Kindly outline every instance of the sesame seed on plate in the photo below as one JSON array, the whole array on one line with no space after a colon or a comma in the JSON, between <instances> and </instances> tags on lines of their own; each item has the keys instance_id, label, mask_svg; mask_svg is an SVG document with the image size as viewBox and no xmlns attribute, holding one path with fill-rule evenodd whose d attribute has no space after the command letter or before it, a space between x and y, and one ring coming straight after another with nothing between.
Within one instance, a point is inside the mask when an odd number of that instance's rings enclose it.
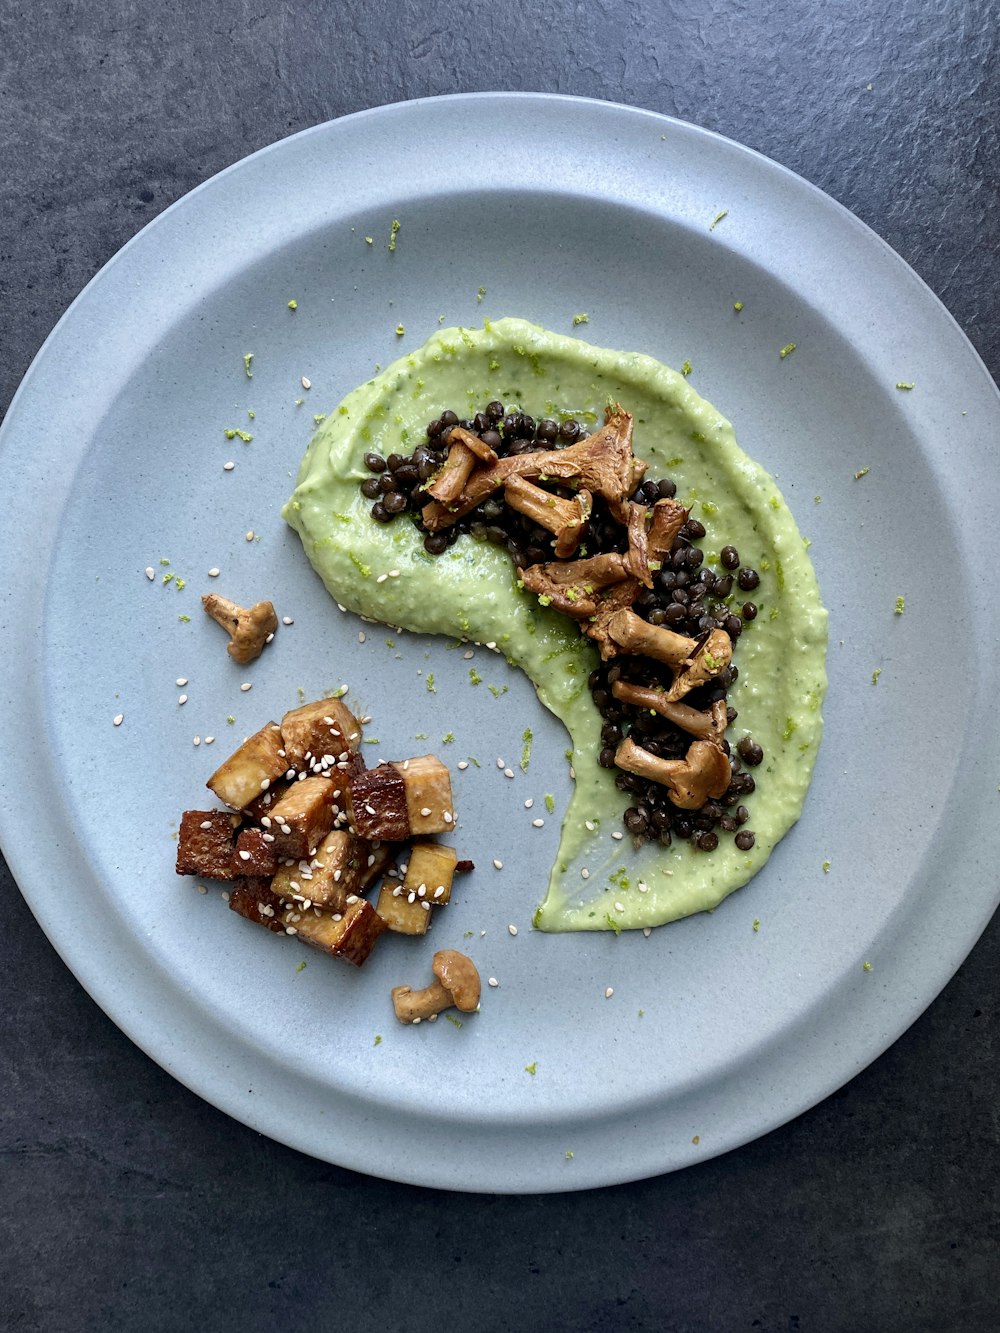
<instances>
[{"instance_id":1,"label":"sesame seed on plate","mask_svg":"<svg viewBox=\"0 0 1000 1333\"><path fill-rule=\"evenodd\" d=\"M498 988L499 984L498 980L494 977L488 977L488 985L492 988Z\"/></svg>"},{"instance_id":2,"label":"sesame seed on plate","mask_svg":"<svg viewBox=\"0 0 1000 1333\"><path fill-rule=\"evenodd\" d=\"M642 933L645 938L649 938L652 932L650 927L644 927Z\"/></svg>"},{"instance_id":3,"label":"sesame seed on plate","mask_svg":"<svg viewBox=\"0 0 1000 1333\"><path fill-rule=\"evenodd\" d=\"M605 998L610 999L614 993L614 989L611 987L607 987L605 991Z\"/></svg>"},{"instance_id":4,"label":"sesame seed on plate","mask_svg":"<svg viewBox=\"0 0 1000 1333\"><path fill-rule=\"evenodd\" d=\"M178 698L178 704L183 705L187 702L188 698L187 694L181 694Z\"/></svg>"},{"instance_id":5,"label":"sesame seed on plate","mask_svg":"<svg viewBox=\"0 0 1000 1333\"><path fill-rule=\"evenodd\" d=\"M201 742L201 737L197 735L193 737L193 745L196 747L200 746Z\"/></svg>"},{"instance_id":6,"label":"sesame seed on plate","mask_svg":"<svg viewBox=\"0 0 1000 1333\"><path fill-rule=\"evenodd\" d=\"M595 826L594 822L590 820L585 820L585 828L591 832L595 830Z\"/></svg>"},{"instance_id":7,"label":"sesame seed on plate","mask_svg":"<svg viewBox=\"0 0 1000 1333\"><path fill-rule=\"evenodd\" d=\"M474 651L470 649L466 651L463 655L463 660L470 660L474 658Z\"/></svg>"},{"instance_id":8,"label":"sesame seed on plate","mask_svg":"<svg viewBox=\"0 0 1000 1333\"><path fill-rule=\"evenodd\" d=\"M249 692L252 688L252 682L245 682L240 685L241 692Z\"/></svg>"},{"instance_id":9,"label":"sesame seed on plate","mask_svg":"<svg viewBox=\"0 0 1000 1333\"><path fill-rule=\"evenodd\" d=\"M623 833L619 831L614 831L611 835L612 839L619 841L624 837Z\"/></svg>"},{"instance_id":10,"label":"sesame seed on plate","mask_svg":"<svg viewBox=\"0 0 1000 1333\"><path fill-rule=\"evenodd\" d=\"M529 798L524 801L524 809L532 809L534 802L533 798Z\"/></svg>"},{"instance_id":11,"label":"sesame seed on plate","mask_svg":"<svg viewBox=\"0 0 1000 1333\"><path fill-rule=\"evenodd\" d=\"M213 743L215 739L214 735L209 735L204 738L204 744L209 745Z\"/></svg>"},{"instance_id":12,"label":"sesame seed on plate","mask_svg":"<svg viewBox=\"0 0 1000 1333\"><path fill-rule=\"evenodd\" d=\"M536 819L532 821L532 826L536 828L540 828L544 826L544 820L540 818L536 818Z\"/></svg>"},{"instance_id":13,"label":"sesame seed on plate","mask_svg":"<svg viewBox=\"0 0 1000 1333\"><path fill-rule=\"evenodd\" d=\"M231 460L224 463L223 470L229 472L235 469L235 463Z\"/></svg>"},{"instance_id":14,"label":"sesame seed on plate","mask_svg":"<svg viewBox=\"0 0 1000 1333\"><path fill-rule=\"evenodd\" d=\"M254 530L250 529L245 535L246 542L253 542L255 535Z\"/></svg>"},{"instance_id":15,"label":"sesame seed on plate","mask_svg":"<svg viewBox=\"0 0 1000 1333\"><path fill-rule=\"evenodd\" d=\"M118 728L122 723L124 719L124 714L120 713L115 715L113 719L113 725Z\"/></svg>"},{"instance_id":16,"label":"sesame seed on plate","mask_svg":"<svg viewBox=\"0 0 1000 1333\"><path fill-rule=\"evenodd\" d=\"M359 644L364 644L366 641L366 636L364 631L359 631L358 636L358 640Z\"/></svg>"},{"instance_id":17,"label":"sesame seed on plate","mask_svg":"<svg viewBox=\"0 0 1000 1333\"><path fill-rule=\"evenodd\" d=\"M388 571L388 578L396 578L400 576L401 571L395 568Z\"/></svg>"},{"instance_id":18,"label":"sesame seed on plate","mask_svg":"<svg viewBox=\"0 0 1000 1333\"><path fill-rule=\"evenodd\" d=\"M376 583L381 584L388 580L388 573L382 573L377 576Z\"/></svg>"},{"instance_id":19,"label":"sesame seed on plate","mask_svg":"<svg viewBox=\"0 0 1000 1333\"><path fill-rule=\"evenodd\" d=\"M214 578L218 577L220 573L220 568L214 567L208 570L208 577Z\"/></svg>"},{"instance_id":20,"label":"sesame seed on plate","mask_svg":"<svg viewBox=\"0 0 1000 1333\"><path fill-rule=\"evenodd\" d=\"M493 864L496 869L499 870L503 868L503 862L498 858L493 858Z\"/></svg>"},{"instance_id":21,"label":"sesame seed on plate","mask_svg":"<svg viewBox=\"0 0 1000 1333\"><path fill-rule=\"evenodd\" d=\"M461 771L465 771L469 766L468 762L464 760L458 762L457 768Z\"/></svg>"},{"instance_id":22,"label":"sesame seed on plate","mask_svg":"<svg viewBox=\"0 0 1000 1333\"><path fill-rule=\"evenodd\" d=\"M175 683L177 687L185 687L188 683L188 678L180 677L176 679Z\"/></svg>"},{"instance_id":23,"label":"sesame seed on plate","mask_svg":"<svg viewBox=\"0 0 1000 1333\"><path fill-rule=\"evenodd\" d=\"M504 774L505 778L512 779L514 778L514 773L509 767L504 769Z\"/></svg>"},{"instance_id":24,"label":"sesame seed on plate","mask_svg":"<svg viewBox=\"0 0 1000 1333\"><path fill-rule=\"evenodd\" d=\"M282 624L289 626L294 623L293 618L285 615L282 619Z\"/></svg>"},{"instance_id":25,"label":"sesame seed on plate","mask_svg":"<svg viewBox=\"0 0 1000 1333\"><path fill-rule=\"evenodd\" d=\"M145 570L145 575L149 581L153 581L155 578L155 570L151 567L147 567Z\"/></svg>"},{"instance_id":26,"label":"sesame seed on plate","mask_svg":"<svg viewBox=\"0 0 1000 1333\"><path fill-rule=\"evenodd\" d=\"M300 382L303 389L308 390L312 387L311 382L306 376L302 376Z\"/></svg>"},{"instance_id":27,"label":"sesame seed on plate","mask_svg":"<svg viewBox=\"0 0 1000 1333\"><path fill-rule=\"evenodd\" d=\"M518 934L518 930L517 926L513 924L508 924L508 931L511 936L515 936Z\"/></svg>"},{"instance_id":28,"label":"sesame seed on plate","mask_svg":"<svg viewBox=\"0 0 1000 1333\"><path fill-rule=\"evenodd\" d=\"M496 761L496 767L501 770L504 770L506 765L504 759L499 756Z\"/></svg>"},{"instance_id":29,"label":"sesame seed on plate","mask_svg":"<svg viewBox=\"0 0 1000 1333\"><path fill-rule=\"evenodd\" d=\"M587 867L583 867L580 872L582 878L586 880L590 878L590 872Z\"/></svg>"},{"instance_id":30,"label":"sesame seed on plate","mask_svg":"<svg viewBox=\"0 0 1000 1333\"><path fill-rule=\"evenodd\" d=\"M619 901L615 901L614 906L615 910L621 913L623 913L625 910L624 904Z\"/></svg>"}]
</instances>

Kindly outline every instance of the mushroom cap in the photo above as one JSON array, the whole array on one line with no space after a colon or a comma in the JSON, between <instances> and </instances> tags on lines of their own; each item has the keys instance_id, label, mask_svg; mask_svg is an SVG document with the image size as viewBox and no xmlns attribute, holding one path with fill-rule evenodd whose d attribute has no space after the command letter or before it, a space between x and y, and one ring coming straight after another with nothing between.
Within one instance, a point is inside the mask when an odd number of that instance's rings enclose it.
<instances>
[{"instance_id":1,"label":"mushroom cap","mask_svg":"<svg viewBox=\"0 0 1000 1333\"><path fill-rule=\"evenodd\" d=\"M476 1009L480 1000L481 981L477 968L470 958L456 950L441 950L434 954L432 961L432 970L442 985L451 995L454 1006L462 1012L470 1012Z\"/></svg>"}]
</instances>

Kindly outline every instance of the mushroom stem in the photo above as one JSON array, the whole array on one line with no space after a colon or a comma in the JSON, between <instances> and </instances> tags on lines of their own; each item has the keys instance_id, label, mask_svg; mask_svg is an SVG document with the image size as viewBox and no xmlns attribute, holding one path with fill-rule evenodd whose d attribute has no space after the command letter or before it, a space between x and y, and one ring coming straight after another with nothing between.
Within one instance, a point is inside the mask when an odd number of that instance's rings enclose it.
<instances>
[{"instance_id":1,"label":"mushroom stem","mask_svg":"<svg viewBox=\"0 0 1000 1333\"><path fill-rule=\"evenodd\" d=\"M451 993L437 980L423 989L414 991L408 986L399 986L392 989L391 995L396 1016L402 1023L409 1023L428 1018L450 1007L453 1002Z\"/></svg>"},{"instance_id":2,"label":"mushroom stem","mask_svg":"<svg viewBox=\"0 0 1000 1333\"><path fill-rule=\"evenodd\" d=\"M615 764L623 770L656 782L668 788L673 804L682 809L698 810L710 798L717 798L723 796L731 779L731 770L728 758L717 743L705 740L694 740L690 746L684 759L672 760L663 759L642 748L626 736L619 746L615 756Z\"/></svg>"},{"instance_id":3,"label":"mushroom stem","mask_svg":"<svg viewBox=\"0 0 1000 1333\"><path fill-rule=\"evenodd\" d=\"M488 464L496 463L497 456L494 450L476 435L461 427L453 427L449 439L449 451L442 469L427 490L439 503L449 505L458 500L478 461Z\"/></svg>"},{"instance_id":4,"label":"mushroom stem","mask_svg":"<svg viewBox=\"0 0 1000 1333\"><path fill-rule=\"evenodd\" d=\"M590 515L592 498L590 492L582 488L573 499L565 499L551 494L523 477L515 476L507 479L505 486L505 499L509 505L556 535L555 555L564 560L573 554L580 542L586 521Z\"/></svg>"},{"instance_id":5,"label":"mushroom stem","mask_svg":"<svg viewBox=\"0 0 1000 1333\"><path fill-rule=\"evenodd\" d=\"M229 633L231 641L226 650L237 663L245 664L259 657L265 645L277 629L278 622L272 603L268 601L261 601L248 608L241 607L229 599L214 593L202 595L202 602L205 612Z\"/></svg>"},{"instance_id":6,"label":"mushroom stem","mask_svg":"<svg viewBox=\"0 0 1000 1333\"><path fill-rule=\"evenodd\" d=\"M727 724L726 704L724 700L715 701L708 712L703 712L682 703L670 701L663 690L638 685L619 679L612 684L612 692L614 697L625 703L636 707L649 709L670 721L677 727L698 738L705 739L718 738L723 735Z\"/></svg>"},{"instance_id":7,"label":"mushroom stem","mask_svg":"<svg viewBox=\"0 0 1000 1333\"><path fill-rule=\"evenodd\" d=\"M626 651L632 654L646 656L662 662L677 670L686 665L697 646L697 641L660 626L653 626L629 609L623 609L616 612L609 621L608 632L613 640Z\"/></svg>"},{"instance_id":8,"label":"mushroom stem","mask_svg":"<svg viewBox=\"0 0 1000 1333\"><path fill-rule=\"evenodd\" d=\"M551 605L565 614L581 620L593 616L598 608L593 594L599 589L621 583L627 579L626 557L616 552L609 552L576 561L558 561L527 567L521 571L520 578L524 586L538 595L548 597Z\"/></svg>"}]
</instances>

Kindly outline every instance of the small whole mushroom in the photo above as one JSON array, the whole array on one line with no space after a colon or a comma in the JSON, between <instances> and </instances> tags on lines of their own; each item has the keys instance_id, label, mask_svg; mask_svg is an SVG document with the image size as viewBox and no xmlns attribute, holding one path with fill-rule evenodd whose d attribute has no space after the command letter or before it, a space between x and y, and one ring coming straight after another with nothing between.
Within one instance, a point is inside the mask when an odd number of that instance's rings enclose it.
<instances>
[{"instance_id":1,"label":"small whole mushroom","mask_svg":"<svg viewBox=\"0 0 1000 1333\"><path fill-rule=\"evenodd\" d=\"M415 990L405 985L394 987L391 992L395 1015L403 1024L414 1024L434 1016L452 1006L463 1012L473 1012L479 1005L481 983L477 968L470 958L455 950L441 950L434 954L431 966L436 980L424 989Z\"/></svg>"},{"instance_id":2,"label":"small whole mushroom","mask_svg":"<svg viewBox=\"0 0 1000 1333\"><path fill-rule=\"evenodd\" d=\"M229 599L213 593L201 596L204 611L230 634L230 642L226 650L238 664L245 664L259 657L264 647L277 630L278 623L273 604L269 601L256 602L251 608L244 608Z\"/></svg>"}]
</instances>

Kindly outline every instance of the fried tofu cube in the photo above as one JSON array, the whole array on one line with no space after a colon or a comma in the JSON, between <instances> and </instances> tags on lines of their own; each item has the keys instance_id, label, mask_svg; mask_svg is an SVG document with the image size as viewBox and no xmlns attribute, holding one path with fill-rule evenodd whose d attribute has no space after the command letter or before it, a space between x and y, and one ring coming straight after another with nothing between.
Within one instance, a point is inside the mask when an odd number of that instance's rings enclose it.
<instances>
[{"instance_id":1,"label":"fried tofu cube","mask_svg":"<svg viewBox=\"0 0 1000 1333\"><path fill-rule=\"evenodd\" d=\"M342 830L334 830L322 840L313 858L279 866L273 881L273 889L284 898L306 901L327 911L343 911L361 895L387 866L392 857L392 847L386 844L374 844Z\"/></svg>"},{"instance_id":2,"label":"fried tofu cube","mask_svg":"<svg viewBox=\"0 0 1000 1333\"><path fill-rule=\"evenodd\" d=\"M431 755L394 763L385 763L374 769L351 774L348 779L349 811L355 832L364 837L389 841L400 841L416 835L440 832L453 828L454 816L449 770L441 761Z\"/></svg>"},{"instance_id":3,"label":"fried tofu cube","mask_svg":"<svg viewBox=\"0 0 1000 1333\"><path fill-rule=\"evenodd\" d=\"M252 802L286 771L288 765L283 751L281 732L276 723L270 722L248 739L214 772L206 784L223 803L235 809L242 810Z\"/></svg>"},{"instance_id":4,"label":"fried tofu cube","mask_svg":"<svg viewBox=\"0 0 1000 1333\"><path fill-rule=\"evenodd\" d=\"M274 849L273 835L267 834L256 828L243 828L238 834L232 860L234 869L237 876L272 877L278 869L278 857Z\"/></svg>"},{"instance_id":5,"label":"fried tofu cube","mask_svg":"<svg viewBox=\"0 0 1000 1333\"><path fill-rule=\"evenodd\" d=\"M425 900L434 905L444 905L450 900L452 883L457 863L457 854L453 848L439 843L419 842L412 845L404 881L404 889L408 892L415 892L419 900Z\"/></svg>"},{"instance_id":6,"label":"fried tofu cube","mask_svg":"<svg viewBox=\"0 0 1000 1333\"><path fill-rule=\"evenodd\" d=\"M346 762L348 755L360 749L362 727L359 721L341 701L333 698L318 700L290 711L283 716L280 726L289 767L302 771L325 758L329 759L328 768L336 761Z\"/></svg>"},{"instance_id":7,"label":"fried tofu cube","mask_svg":"<svg viewBox=\"0 0 1000 1333\"><path fill-rule=\"evenodd\" d=\"M402 774L411 835L422 835L447 831L453 827L454 815L450 774L447 766L434 756L429 755L408 760L394 766Z\"/></svg>"},{"instance_id":8,"label":"fried tofu cube","mask_svg":"<svg viewBox=\"0 0 1000 1333\"><path fill-rule=\"evenodd\" d=\"M408 891L400 881L387 878L382 883L375 909L390 931L412 936L421 936L427 933L431 917L430 902L425 898L418 898L415 890Z\"/></svg>"},{"instance_id":9,"label":"fried tofu cube","mask_svg":"<svg viewBox=\"0 0 1000 1333\"><path fill-rule=\"evenodd\" d=\"M273 846L278 856L296 858L311 857L322 839L331 829L339 809L335 795L340 789L329 777L312 776L292 783L279 801L274 804L263 822L268 831L275 839Z\"/></svg>"},{"instance_id":10,"label":"fried tofu cube","mask_svg":"<svg viewBox=\"0 0 1000 1333\"><path fill-rule=\"evenodd\" d=\"M236 880L229 894L229 908L246 919L263 926L274 933L285 934L285 926L283 920L284 905L279 897L272 892L269 879L258 877L244 877Z\"/></svg>"},{"instance_id":11,"label":"fried tofu cube","mask_svg":"<svg viewBox=\"0 0 1000 1333\"><path fill-rule=\"evenodd\" d=\"M213 879L228 880L236 878L239 872L233 865L234 838L241 821L239 816L223 810L214 809L205 811L185 811L182 815L179 833L176 862L176 873L183 875L195 875Z\"/></svg>"},{"instance_id":12,"label":"fried tofu cube","mask_svg":"<svg viewBox=\"0 0 1000 1333\"><path fill-rule=\"evenodd\" d=\"M287 933L294 933L305 942L347 962L360 967L370 954L378 937L386 928L385 923L366 899L360 898L342 913L326 914L315 908L302 910L293 906L285 909L282 918Z\"/></svg>"}]
</instances>

